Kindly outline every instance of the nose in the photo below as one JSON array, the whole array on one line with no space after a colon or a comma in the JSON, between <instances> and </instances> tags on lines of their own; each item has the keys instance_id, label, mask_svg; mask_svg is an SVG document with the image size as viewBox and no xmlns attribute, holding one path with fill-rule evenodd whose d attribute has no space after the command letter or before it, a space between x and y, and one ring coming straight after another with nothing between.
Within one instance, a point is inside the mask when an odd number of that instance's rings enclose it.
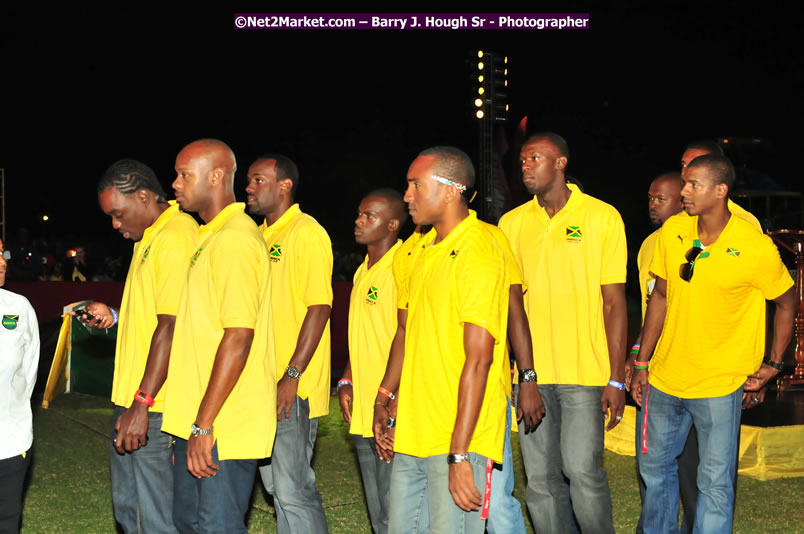
<instances>
[{"instance_id":1,"label":"nose","mask_svg":"<svg viewBox=\"0 0 804 534\"><path fill-rule=\"evenodd\" d=\"M411 194L412 185L409 185L407 188L403 197L403 201L407 203L410 203L412 199L412 192Z\"/></svg>"},{"instance_id":2,"label":"nose","mask_svg":"<svg viewBox=\"0 0 804 534\"><path fill-rule=\"evenodd\" d=\"M181 188L178 186L179 182L180 181L178 175L171 185L174 190L177 191Z\"/></svg>"},{"instance_id":3,"label":"nose","mask_svg":"<svg viewBox=\"0 0 804 534\"><path fill-rule=\"evenodd\" d=\"M362 219L363 219L362 215L358 215L354 222L356 226L361 226L362 224Z\"/></svg>"},{"instance_id":4,"label":"nose","mask_svg":"<svg viewBox=\"0 0 804 534\"><path fill-rule=\"evenodd\" d=\"M115 217L112 218L112 223L113 229L118 230L121 226L121 221Z\"/></svg>"},{"instance_id":5,"label":"nose","mask_svg":"<svg viewBox=\"0 0 804 534\"><path fill-rule=\"evenodd\" d=\"M254 182L249 181L247 184L245 191L249 194L251 194L254 192L253 183Z\"/></svg>"}]
</instances>

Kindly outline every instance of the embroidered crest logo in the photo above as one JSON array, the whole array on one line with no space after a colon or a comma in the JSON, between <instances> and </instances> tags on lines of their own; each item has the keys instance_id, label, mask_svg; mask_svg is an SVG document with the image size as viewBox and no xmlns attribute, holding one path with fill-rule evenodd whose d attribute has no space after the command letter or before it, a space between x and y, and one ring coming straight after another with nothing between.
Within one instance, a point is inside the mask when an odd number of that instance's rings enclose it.
<instances>
[{"instance_id":1,"label":"embroidered crest logo","mask_svg":"<svg viewBox=\"0 0 804 534\"><path fill-rule=\"evenodd\" d=\"M566 228L566 240L570 242L580 243L582 239L582 232L580 226L576 226L568 225Z\"/></svg>"},{"instance_id":2,"label":"embroidered crest logo","mask_svg":"<svg viewBox=\"0 0 804 534\"><path fill-rule=\"evenodd\" d=\"M451 259L455 259L458 255L460 251L456 249L454 249L450 252L449 256Z\"/></svg>"},{"instance_id":3,"label":"embroidered crest logo","mask_svg":"<svg viewBox=\"0 0 804 534\"><path fill-rule=\"evenodd\" d=\"M269 254L269 258L271 262L279 262L282 256L281 245L279 244L274 244L270 246Z\"/></svg>"},{"instance_id":4,"label":"embroidered crest logo","mask_svg":"<svg viewBox=\"0 0 804 534\"><path fill-rule=\"evenodd\" d=\"M366 303L373 305L377 303L378 297L378 288L375 286L370 286L367 293Z\"/></svg>"},{"instance_id":5,"label":"embroidered crest logo","mask_svg":"<svg viewBox=\"0 0 804 534\"><path fill-rule=\"evenodd\" d=\"M19 315L3 315L2 321L2 325L8 330L12 330L16 329L19 319Z\"/></svg>"},{"instance_id":6,"label":"embroidered crest logo","mask_svg":"<svg viewBox=\"0 0 804 534\"><path fill-rule=\"evenodd\" d=\"M191 260L191 266L194 266L200 255L203 249L200 246L194 254Z\"/></svg>"},{"instance_id":7,"label":"embroidered crest logo","mask_svg":"<svg viewBox=\"0 0 804 534\"><path fill-rule=\"evenodd\" d=\"M151 245L149 244L145 251L141 260L141 265L144 264L149 255Z\"/></svg>"},{"instance_id":8,"label":"embroidered crest logo","mask_svg":"<svg viewBox=\"0 0 804 534\"><path fill-rule=\"evenodd\" d=\"M738 257L740 256L740 252L738 249L729 247L728 249L727 247L727 254L733 257Z\"/></svg>"}]
</instances>

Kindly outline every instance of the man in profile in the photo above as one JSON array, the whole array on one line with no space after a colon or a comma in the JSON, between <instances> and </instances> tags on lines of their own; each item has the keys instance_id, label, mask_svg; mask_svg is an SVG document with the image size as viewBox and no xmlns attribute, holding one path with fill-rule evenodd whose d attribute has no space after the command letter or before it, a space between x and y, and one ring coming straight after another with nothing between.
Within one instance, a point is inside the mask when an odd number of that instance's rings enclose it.
<instances>
[{"instance_id":1,"label":"man in profile","mask_svg":"<svg viewBox=\"0 0 804 534\"><path fill-rule=\"evenodd\" d=\"M315 474L311 465L318 426L318 418L329 413L331 340L329 320L332 302L332 279L333 257L330 238L322 226L311 216L301 211L299 204L294 201L299 184L299 172L294 162L284 155L268 154L257 159L248 170L247 201L250 213L266 217L261 227L263 246L268 248L271 292L271 301L265 303L273 309L276 358L277 395L275 416L277 420L276 439L270 464L260 466L260 475L266 489L274 498L278 533L320 534L328 532L321 496L315 485Z\"/></svg>"},{"instance_id":2,"label":"man in profile","mask_svg":"<svg viewBox=\"0 0 804 534\"><path fill-rule=\"evenodd\" d=\"M195 251L190 259L186 287L179 306L166 386L164 430L175 436L174 495L174 522L180 532L246 532L245 519L256 473L257 460L271 455L276 422L273 409L276 403L271 308L265 305L270 297L268 259L258 228L244 212L245 204L235 202L233 182L236 165L234 154L226 144L217 140L205 139L188 144L175 159L177 177L173 183L177 201L184 209L198 213L205 224L199 228Z\"/></svg>"},{"instance_id":3,"label":"man in profile","mask_svg":"<svg viewBox=\"0 0 804 534\"><path fill-rule=\"evenodd\" d=\"M150 532L176 533L172 518L173 480L171 466L171 437L163 432L164 389L179 302L186 284L187 272L197 236L198 226L194 219L181 211L176 201L168 201L160 183L151 169L141 162L127 159L115 162L106 171L97 186L100 208L111 218L112 226L125 238L134 241L134 251L126 280L119 314L104 303L94 302L86 308L90 316L78 313L79 317L89 319L88 326L107 328L119 320L112 391L114 410L112 439L110 448L112 493L115 517L125 533Z\"/></svg>"}]
</instances>

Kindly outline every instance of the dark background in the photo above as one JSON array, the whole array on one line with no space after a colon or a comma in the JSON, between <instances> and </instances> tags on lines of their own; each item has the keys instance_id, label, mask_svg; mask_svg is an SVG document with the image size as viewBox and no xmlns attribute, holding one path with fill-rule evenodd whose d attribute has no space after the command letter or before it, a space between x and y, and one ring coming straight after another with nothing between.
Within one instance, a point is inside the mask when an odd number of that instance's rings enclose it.
<instances>
[{"instance_id":1,"label":"dark background","mask_svg":"<svg viewBox=\"0 0 804 534\"><path fill-rule=\"evenodd\" d=\"M234 31L233 12L280 12L280 8L239 6L235 9L160 8L113 11L75 5L57 11L0 9L0 122L0 167L6 168L6 233L10 242L23 226L35 235L72 246L83 240L99 246L130 250L97 207L95 184L106 167L120 157L140 158L154 168L169 193L175 155L188 141L213 136L229 143L238 158L236 189L242 201L247 167L260 153L282 151L296 159L302 175L298 201L330 231L336 249L353 250L352 224L360 197L373 186L403 187L406 168L419 150L435 144L456 144L475 156L477 121L472 117L469 57L479 48L509 55L511 114L508 132L527 114L530 130L554 130L567 138L571 152L569 172L583 182L587 192L616 206L625 219L632 256L649 230L645 197L650 180L663 170L676 169L686 142L701 137L759 139L749 149L728 154L738 162L767 174L783 187L800 191L802 65L800 30L791 13L738 10L730 5L705 13L698 7L628 5L604 11L566 3L555 9L535 4L531 12L589 12L589 31L365 31ZM510 176L513 191L522 193L518 175Z\"/></svg>"}]
</instances>

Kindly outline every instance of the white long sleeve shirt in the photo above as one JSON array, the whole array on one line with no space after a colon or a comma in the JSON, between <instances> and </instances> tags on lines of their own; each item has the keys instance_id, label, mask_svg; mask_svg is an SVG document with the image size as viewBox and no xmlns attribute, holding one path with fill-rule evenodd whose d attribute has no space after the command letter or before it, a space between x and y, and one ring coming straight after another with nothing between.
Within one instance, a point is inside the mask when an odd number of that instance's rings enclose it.
<instances>
[{"instance_id":1,"label":"white long sleeve shirt","mask_svg":"<svg viewBox=\"0 0 804 534\"><path fill-rule=\"evenodd\" d=\"M2 319L0 326L0 460L10 458L21 454L30 448L33 440L32 413L30 400L36 380L40 348L38 324L34 310L26 298L6 290L0 289L0 315Z\"/></svg>"}]
</instances>

